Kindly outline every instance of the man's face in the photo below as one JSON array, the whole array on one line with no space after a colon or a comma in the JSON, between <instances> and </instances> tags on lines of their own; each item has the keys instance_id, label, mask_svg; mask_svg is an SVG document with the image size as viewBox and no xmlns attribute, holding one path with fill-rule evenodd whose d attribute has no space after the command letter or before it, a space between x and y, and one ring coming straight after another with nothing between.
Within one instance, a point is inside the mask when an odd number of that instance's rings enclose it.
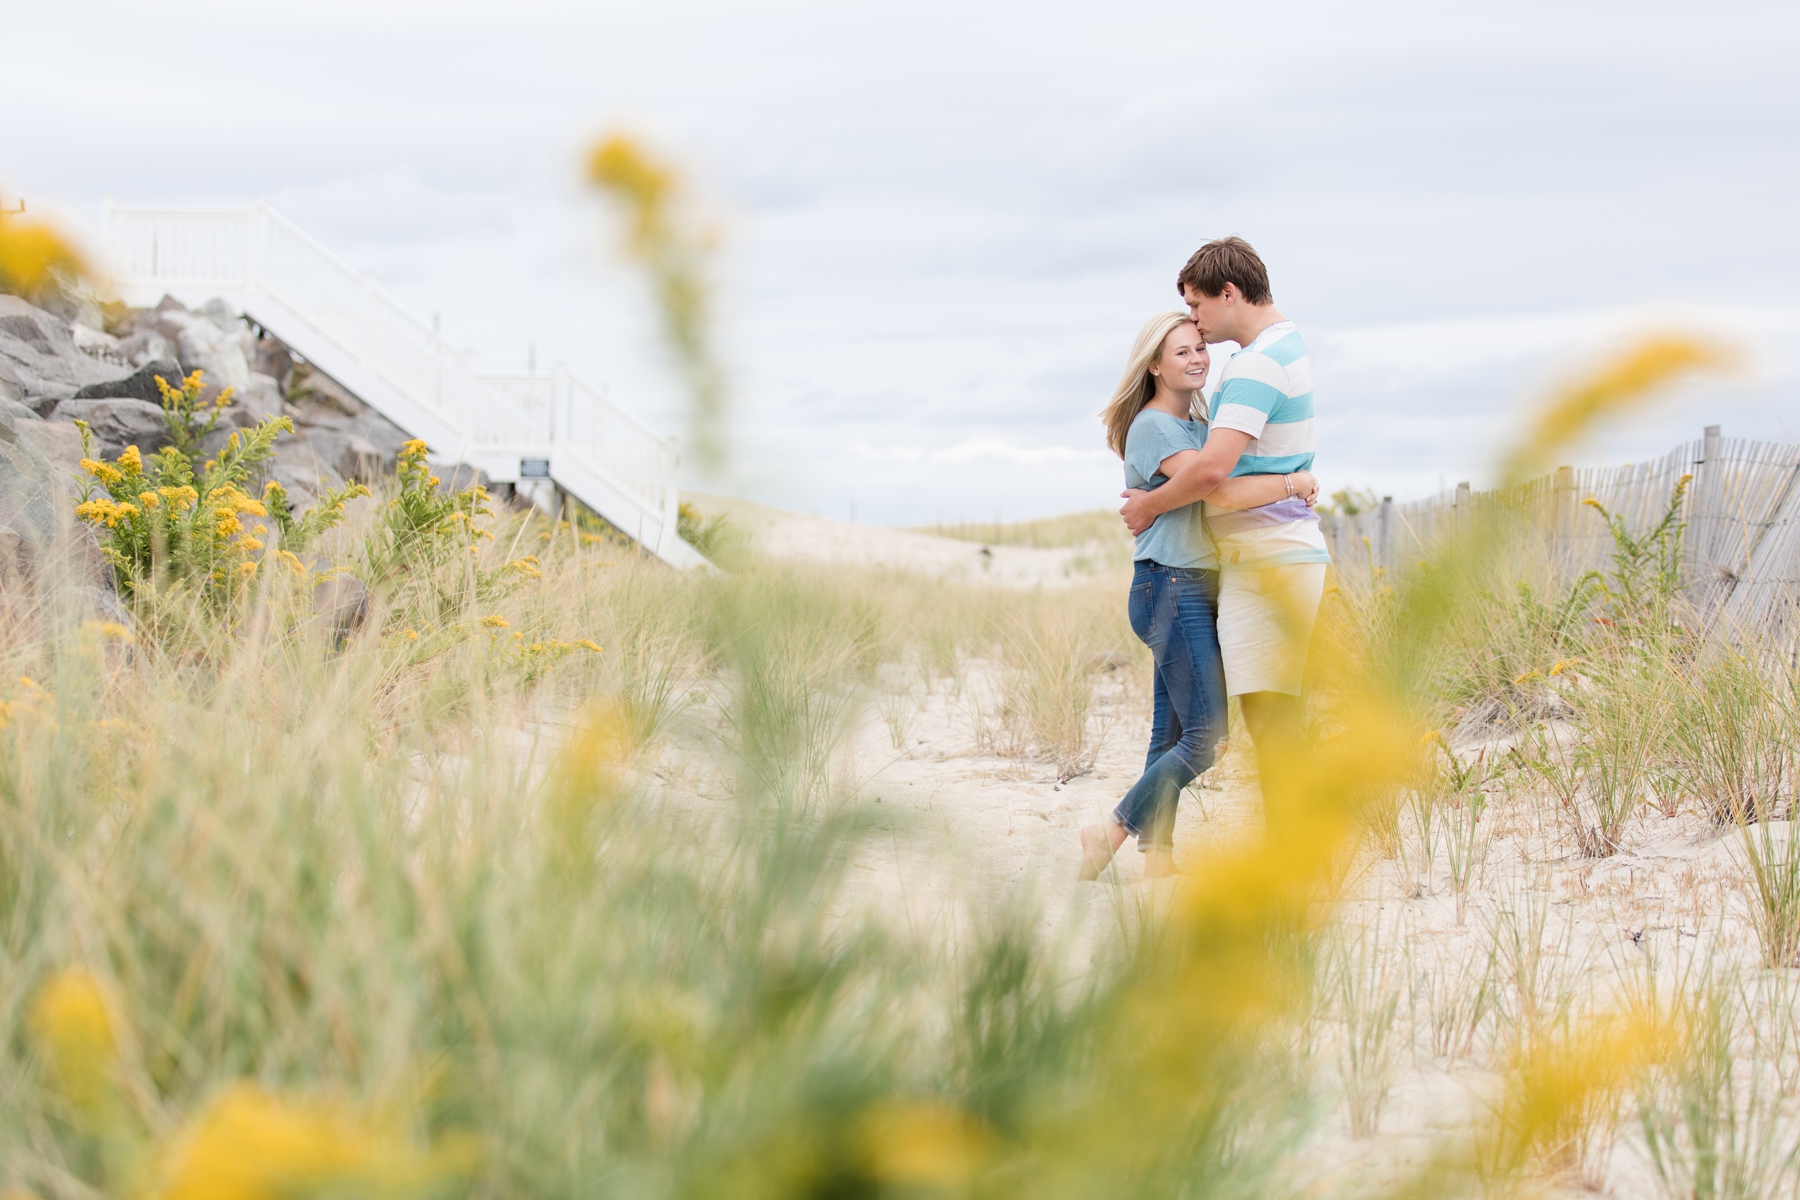
<instances>
[{"instance_id":1,"label":"man's face","mask_svg":"<svg viewBox=\"0 0 1800 1200\"><path fill-rule=\"evenodd\" d=\"M1206 342L1211 343L1232 340L1226 331L1235 306L1231 304L1234 287L1228 283L1224 292L1217 296L1207 296L1190 285L1184 285L1183 295L1194 321L1199 328Z\"/></svg>"}]
</instances>

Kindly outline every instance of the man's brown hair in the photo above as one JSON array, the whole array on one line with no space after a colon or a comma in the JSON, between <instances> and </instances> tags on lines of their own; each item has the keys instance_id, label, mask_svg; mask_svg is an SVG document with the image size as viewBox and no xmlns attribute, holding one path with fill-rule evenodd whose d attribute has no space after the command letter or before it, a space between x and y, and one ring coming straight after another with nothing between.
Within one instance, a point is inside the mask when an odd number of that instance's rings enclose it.
<instances>
[{"instance_id":1,"label":"man's brown hair","mask_svg":"<svg viewBox=\"0 0 1800 1200\"><path fill-rule=\"evenodd\" d=\"M1240 237L1230 236L1209 242L1194 253L1178 274L1177 289L1184 297L1186 288L1191 287L1203 295L1213 297L1221 295L1227 283L1234 284L1245 301L1254 305L1271 304L1272 296L1266 268L1254 249Z\"/></svg>"}]
</instances>

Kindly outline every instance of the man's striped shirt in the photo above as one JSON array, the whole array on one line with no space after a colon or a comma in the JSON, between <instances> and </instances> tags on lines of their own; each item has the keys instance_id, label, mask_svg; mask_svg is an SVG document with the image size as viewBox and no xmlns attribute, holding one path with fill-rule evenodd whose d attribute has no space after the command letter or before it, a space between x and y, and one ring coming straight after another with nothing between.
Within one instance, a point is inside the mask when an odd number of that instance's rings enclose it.
<instances>
[{"instance_id":1,"label":"man's striped shirt","mask_svg":"<svg viewBox=\"0 0 1800 1200\"><path fill-rule=\"evenodd\" d=\"M1312 377L1306 347L1292 322L1283 320L1268 327L1226 363L1211 406L1211 429L1234 429L1252 436L1231 475L1282 475L1313 468L1315 443ZM1206 521L1223 570L1256 569L1331 561L1316 515L1296 496L1268 505L1227 513L1206 505Z\"/></svg>"},{"instance_id":2,"label":"man's striped shirt","mask_svg":"<svg viewBox=\"0 0 1800 1200\"><path fill-rule=\"evenodd\" d=\"M1281 321L1270 326L1228 360L1213 398L1210 423L1213 429L1234 429L1251 435L1251 440L1231 473L1235 476L1291 473L1312 468L1315 447L1312 375L1307 349L1292 321Z\"/></svg>"}]
</instances>

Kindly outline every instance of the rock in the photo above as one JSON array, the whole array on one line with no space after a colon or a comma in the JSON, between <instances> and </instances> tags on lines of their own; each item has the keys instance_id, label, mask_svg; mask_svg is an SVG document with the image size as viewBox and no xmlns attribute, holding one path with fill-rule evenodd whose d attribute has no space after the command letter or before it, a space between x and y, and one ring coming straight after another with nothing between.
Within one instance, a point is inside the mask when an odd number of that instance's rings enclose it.
<instances>
[{"instance_id":1,"label":"rock","mask_svg":"<svg viewBox=\"0 0 1800 1200\"><path fill-rule=\"evenodd\" d=\"M0 409L0 589L10 592L36 590L39 594L64 585L86 588L111 588L111 576L92 534L73 517L74 481L45 457L34 445L35 438L24 431L40 423L9 405Z\"/></svg>"},{"instance_id":2,"label":"rock","mask_svg":"<svg viewBox=\"0 0 1800 1200\"><path fill-rule=\"evenodd\" d=\"M314 624L325 632L334 648L340 648L349 637L365 623L370 609L370 595L366 586L354 577L340 575L320 582L314 590Z\"/></svg>"},{"instance_id":3,"label":"rock","mask_svg":"<svg viewBox=\"0 0 1800 1200\"><path fill-rule=\"evenodd\" d=\"M159 376L172 386L179 386L181 372L177 362L165 359L146 362L131 374L121 379L88 385L76 391L72 399L129 398L161 405L161 395L155 380Z\"/></svg>"},{"instance_id":4,"label":"rock","mask_svg":"<svg viewBox=\"0 0 1800 1200\"><path fill-rule=\"evenodd\" d=\"M345 481L335 467L320 458L313 440L316 431L303 430L295 435L285 435L277 439L275 454L268 467L267 474L285 487L296 511L310 506L322 491L342 486Z\"/></svg>"},{"instance_id":5,"label":"rock","mask_svg":"<svg viewBox=\"0 0 1800 1200\"><path fill-rule=\"evenodd\" d=\"M22 441L28 444L39 453L54 467L72 476L78 471L83 454L79 431L71 421L33 419L18 422L17 431Z\"/></svg>"},{"instance_id":6,"label":"rock","mask_svg":"<svg viewBox=\"0 0 1800 1200\"><path fill-rule=\"evenodd\" d=\"M438 491L445 494L464 491L477 486L484 488L490 487L491 480L485 471L468 464L459 463L435 469L435 473L439 478Z\"/></svg>"},{"instance_id":7,"label":"rock","mask_svg":"<svg viewBox=\"0 0 1800 1200\"><path fill-rule=\"evenodd\" d=\"M178 299L166 293L157 304L154 311L160 313L178 312L183 313L188 311L187 307Z\"/></svg>"},{"instance_id":8,"label":"rock","mask_svg":"<svg viewBox=\"0 0 1800 1200\"><path fill-rule=\"evenodd\" d=\"M129 445L138 445L141 454L147 456L167 445L170 439L162 408L141 400L117 397L96 399L67 399L58 403L50 414L52 421L84 420L92 430L95 450L104 457L114 460Z\"/></svg>"},{"instance_id":9,"label":"rock","mask_svg":"<svg viewBox=\"0 0 1800 1200\"><path fill-rule=\"evenodd\" d=\"M268 418L282 416L285 406L281 388L277 379L267 374L252 372L246 385L234 393L234 406L241 406L253 415L257 423Z\"/></svg>"},{"instance_id":10,"label":"rock","mask_svg":"<svg viewBox=\"0 0 1800 1200\"><path fill-rule=\"evenodd\" d=\"M285 343L265 332L256 342L251 357L251 371L271 377L284 397L289 387L295 363L292 353Z\"/></svg>"},{"instance_id":11,"label":"rock","mask_svg":"<svg viewBox=\"0 0 1800 1200\"><path fill-rule=\"evenodd\" d=\"M241 389L249 384L250 367L238 334L249 335L240 325L236 330L225 328L205 315L170 312L158 328L172 326L178 331L177 344L179 359L184 374L197 369L204 371L207 385L221 389L228 387Z\"/></svg>"},{"instance_id":12,"label":"rock","mask_svg":"<svg viewBox=\"0 0 1800 1200\"><path fill-rule=\"evenodd\" d=\"M9 392L16 392L18 400L42 414L57 400L71 398L83 386L117 380L131 373L128 367L102 362L78 350L68 324L56 316L35 307L16 296L0 295L0 374L6 378Z\"/></svg>"},{"instance_id":13,"label":"rock","mask_svg":"<svg viewBox=\"0 0 1800 1200\"><path fill-rule=\"evenodd\" d=\"M192 311L198 315L206 318L221 329L229 329L239 324L239 314L221 298L213 297Z\"/></svg>"},{"instance_id":14,"label":"rock","mask_svg":"<svg viewBox=\"0 0 1800 1200\"><path fill-rule=\"evenodd\" d=\"M394 463L392 456L384 456L383 451L363 437L352 434L336 463L338 473L345 479L369 485L375 484Z\"/></svg>"},{"instance_id":15,"label":"rock","mask_svg":"<svg viewBox=\"0 0 1800 1200\"><path fill-rule=\"evenodd\" d=\"M307 363L303 379L297 370L291 387L296 394L296 405L303 409L318 409L323 414L332 414L355 417L371 411L368 406L352 393L327 375Z\"/></svg>"},{"instance_id":16,"label":"rock","mask_svg":"<svg viewBox=\"0 0 1800 1200\"><path fill-rule=\"evenodd\" d=\"M169 363L175 374L180 374L175 342L150 325L133 331L119 341L119 351L128 361L140 367L154 361L164 361Z\"/></svg>"},{"instance_id":17,"label":"rock","mask_svg":"<svg viewBox=\"0 0 1800 1200\"><path fill-rule=\"evenodd\" d=\"M122 349L120 340L105 332L79 324L71 324L70 329L73 342L77 349L97 361L127 367L133 365Z\"/></svg>"}]
</instances>

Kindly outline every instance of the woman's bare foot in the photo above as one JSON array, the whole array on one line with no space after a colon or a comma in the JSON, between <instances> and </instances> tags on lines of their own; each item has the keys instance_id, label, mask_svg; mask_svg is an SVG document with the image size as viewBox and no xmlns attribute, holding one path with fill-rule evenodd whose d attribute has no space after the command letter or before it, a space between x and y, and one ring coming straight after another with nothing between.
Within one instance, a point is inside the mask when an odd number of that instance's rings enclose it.
<instances>
[{"instance_id":1,"label":"woman's bare foot","mask_svg":"<svg viewBox=\"0 0 1800 1200\"><path fill-rule=\"evenodd\" d=\"M1145 852L1144 867L1145 878L1162 879L1183 874L1176 865L1171 851L1151 849Z\"/></svg>"},{"instance_id":2,"label":"woman's bare foot","mask_svg":"<svg viewBox=\"0 0 1800 1200\"><path fill-rule=\"evenodd\" d=\"M1080 838L1083 852L1078 881L1094 881L1108 865L1117 849L1126 836L1126 831L1120 826L1109 821L1104 825L1085 826L1080 830Z\"/></svg>"}]
</instances>

